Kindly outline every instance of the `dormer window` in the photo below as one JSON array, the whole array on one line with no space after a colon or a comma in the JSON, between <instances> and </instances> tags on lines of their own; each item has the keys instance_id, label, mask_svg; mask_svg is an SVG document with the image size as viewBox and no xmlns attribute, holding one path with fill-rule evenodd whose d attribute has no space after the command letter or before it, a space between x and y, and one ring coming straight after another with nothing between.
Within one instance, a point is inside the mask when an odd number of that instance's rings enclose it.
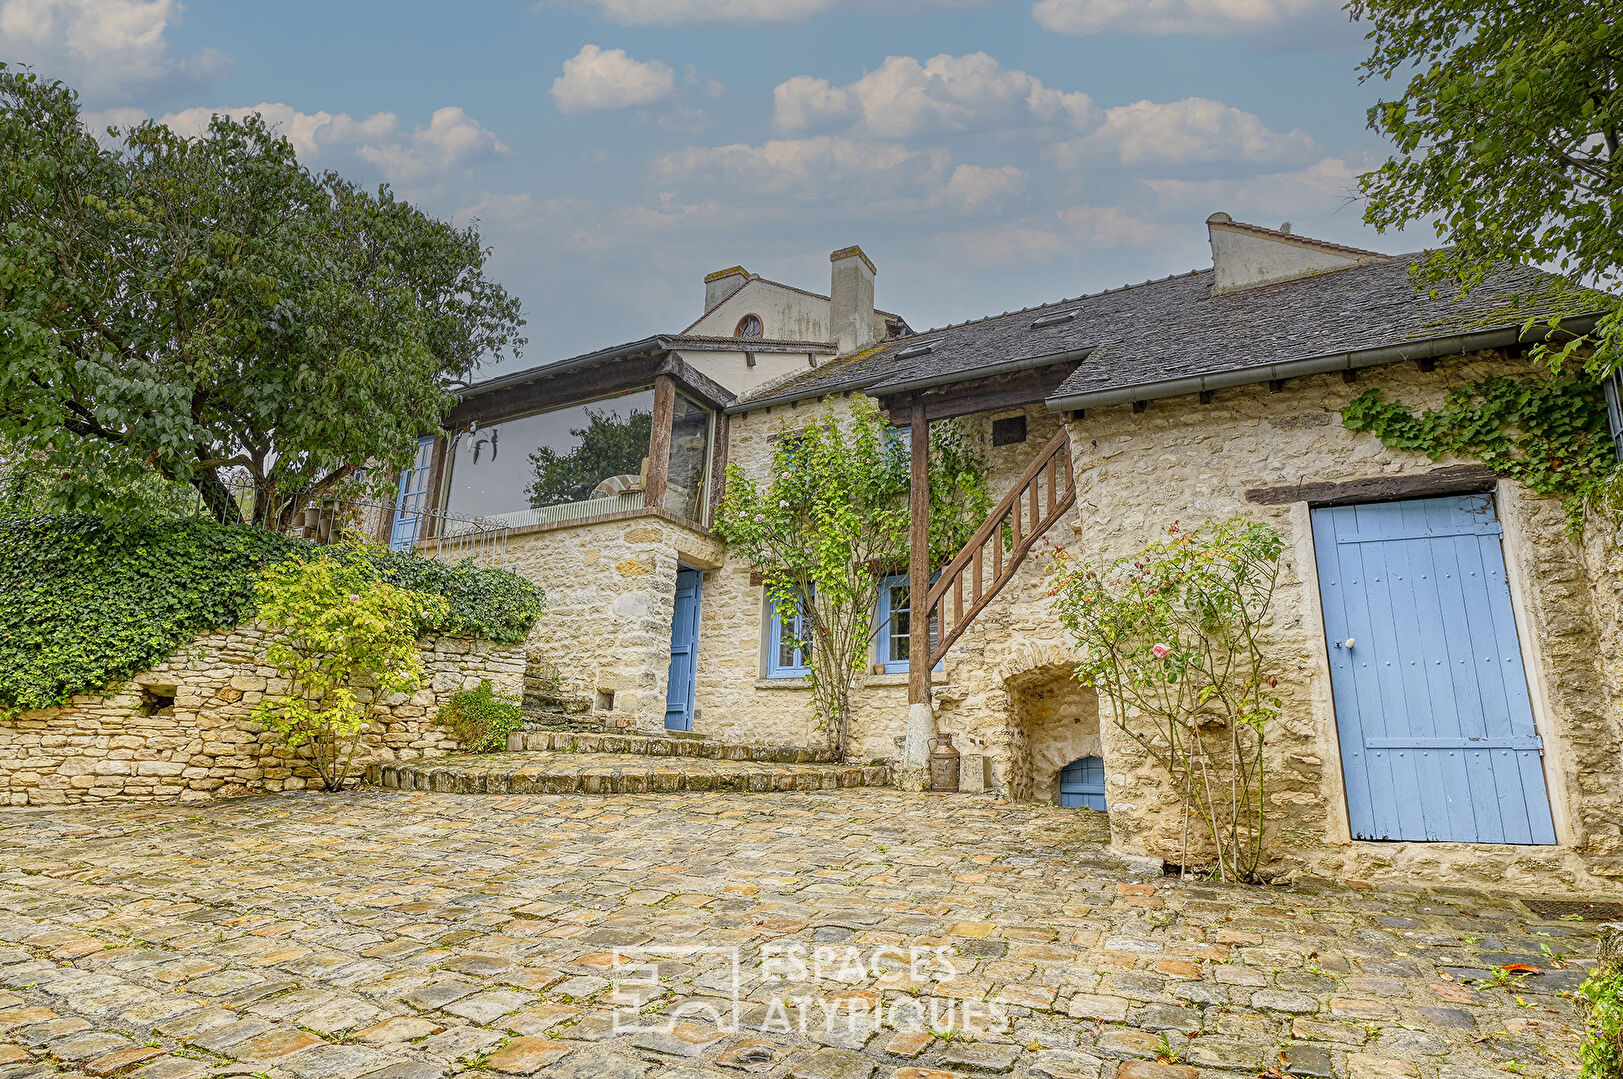
<instances>
[{"instance_id":1,"label":"dormer window","mask_svg":"<svg viewBox=\"0 0 1623 1079\"><path fill-rule=\"evenodd\" d=\"M759 316L752 314L748 314L739 321L735 330L735 337L745 339L760 339L763 335L763 323Z\"/></svg>"}]
</instances>

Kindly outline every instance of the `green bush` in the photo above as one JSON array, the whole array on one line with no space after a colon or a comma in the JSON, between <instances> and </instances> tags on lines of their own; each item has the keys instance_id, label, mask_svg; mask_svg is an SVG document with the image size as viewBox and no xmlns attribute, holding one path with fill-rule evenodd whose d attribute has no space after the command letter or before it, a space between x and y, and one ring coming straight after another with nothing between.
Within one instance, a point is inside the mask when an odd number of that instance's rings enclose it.
<instances>
[{"instance_id":1,"label":"green bush","mask_svg":"<svg viewBox=\"0 0 1623 1079\"><path fill-rule=\"evenodd\" d=\"M1579 989L1587 1019L1585 1040L1580 1051L1582 1063L1581 1079L1623 1079L1623 968L1604 966L1594 969Z\"/></svg>"},{"instance_id":2,"label":"green bush","mask_svg":"<svg viewBox=\"0 0 1623 1079\"><path fill-rule=\"evenodd\" d=\"M134 526L110 525L94 517L51 516L0 519L0 712L59 706L76 693L100 692L158 663L199 634L252 621L258 611L254 584L262 570L291 558L307 559L327 550L307 542L247 527L197 520L167 521ZM435 562L412 555L368 548L359 553L336 552L336 557L364 557L374 564L384 582L445 599L444 614L422 619L416 632L480 636L505 645L522 642L541 614L543 598L540 588L507 571Z\"/></svg>"},{"instance_id":3,"label":"green bush","mask_svg":"<svg viewBox=\"0 0 1623 1079\"><path fill-rule=\"evenodd\" d=\"M511 701L496 696L489 680L484 678L476 689L457 692L438 713L438 721L455 735L465 748L473 752L494 752L505 748L508 735L522 728L523 722L520 707Z\"/></svg>"}]
</instances>

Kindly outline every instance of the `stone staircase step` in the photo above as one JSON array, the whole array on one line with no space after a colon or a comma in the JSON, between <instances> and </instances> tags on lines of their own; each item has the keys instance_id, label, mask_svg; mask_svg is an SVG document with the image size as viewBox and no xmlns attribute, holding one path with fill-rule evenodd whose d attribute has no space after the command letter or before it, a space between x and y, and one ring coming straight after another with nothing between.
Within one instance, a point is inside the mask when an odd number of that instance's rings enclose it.
<instances>
[{"instance_id":1,"label":"stone staircase step","mask_svg":"<svg viewBox=\"0 0 1623 1079\"><path fill-rule=\"evenodd\" d=\"M890 785L889 767L882 765L845 765L821 763L779 763L681 756L660 762L646 755L587 752L530 751L373 763L366 770L366 783L379 788L453 793L591 795L709 791L776 793Z\"/></svg>"},{"instance_id":2,"label":"stone staircase step","mask_svg":"<svg viewBox=\"0 0 1623 1079\"><path fill-rule=\"evenodd\" d=\"M835 754L830 748L713 741L699 736L677 732L659 735L607 732L525 730L508 735L508 752L604 753L784 764L827 764L835 762Z\"/></svg>"}]
</instances>

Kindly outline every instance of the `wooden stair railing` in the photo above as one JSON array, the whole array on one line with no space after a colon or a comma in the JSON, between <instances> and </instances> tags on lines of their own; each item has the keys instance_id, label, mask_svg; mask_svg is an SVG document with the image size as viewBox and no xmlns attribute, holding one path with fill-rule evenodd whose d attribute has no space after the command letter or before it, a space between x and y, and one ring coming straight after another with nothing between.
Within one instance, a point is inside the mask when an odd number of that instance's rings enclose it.
<instances>
[{"instance_id":1,"label":"wooden stair railing","mask_svg":"<svg viewBox=\"0 0 1623 1079\"><path fill-rule=\"evenodd\" d=\"M932 670L967 627L1014 575L1033 545L1075 503L1075 482L1067 431L1062 427L993 510L979 529L941 573L929 593L926 609L937 614L937 633L932 634L930 664Z\"/></svg>"}]
</instances>

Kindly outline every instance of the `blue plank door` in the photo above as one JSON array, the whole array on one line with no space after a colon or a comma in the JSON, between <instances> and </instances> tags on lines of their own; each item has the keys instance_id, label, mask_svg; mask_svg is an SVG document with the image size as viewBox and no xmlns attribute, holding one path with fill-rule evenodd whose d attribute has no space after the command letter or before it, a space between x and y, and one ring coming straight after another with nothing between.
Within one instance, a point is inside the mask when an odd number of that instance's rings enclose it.
<instances>
[{"instance_id":1,"label":"blue plank door","mask_svg":"<svg viewBox=\"0 0 1623 1079\"><path fill-rule=\"evenodd\" d=\"M671 649L665 722L666 729L687 731L692 729L696 658L702 573L697 570L684 567L678 571L671 635Z\"/></svg>"},{"instance_id":2,"label":"blue plank door","mask_svg":"<svg viewBox=\"0 0 1623 1079\"><path fill-rule=\"evenodd\" d=\"M1060 805L1067 807L1082 807L1102 811L1106 811L1105 782L1105 771L1102 757L1088 756L1072 762L1062 769L1060 780Z\"/></svg>"},{"instance_id":3,"label":"blue plank door","mask_svg":"<svg viewBox=\"0 0 1623 1079\"><path fill-rule=\"evenodd\" d=\"M1351 831L1355 839L1551 844L1556 838L1505 568L1499 525L1490 495L1479 494L1313 509L1312 521Z\"/></svg>"},{"instance_id":4,"label":"blue plank door","mask_svg":"<svg viewBox=\"0 0 1623 1079\"><path fill-rule=\"evenodd\" d=\"M396 502L390 545L393 550L412 550L420 535L423 511L426 507L428 482L435 439L432 435L420 438L414 462L401 473Z\"/></svg>"}]
</instances>

